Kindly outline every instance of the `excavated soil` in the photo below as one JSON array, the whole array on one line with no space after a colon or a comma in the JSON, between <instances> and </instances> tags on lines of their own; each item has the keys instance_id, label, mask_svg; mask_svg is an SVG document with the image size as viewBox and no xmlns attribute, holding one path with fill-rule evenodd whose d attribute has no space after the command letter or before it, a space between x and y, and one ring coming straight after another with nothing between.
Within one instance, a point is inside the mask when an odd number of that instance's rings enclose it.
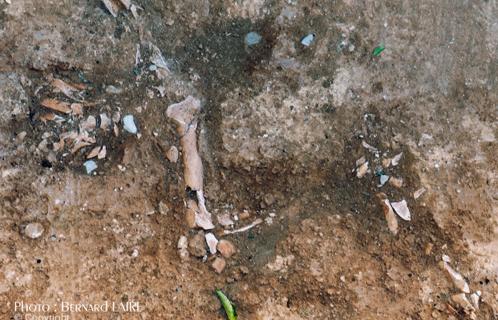
<instances>
[{"instance_id":1,"label":"excavated soil","mask_svg":"<svg viewBox=\"0 0 498 320\"><path fill-rule=\"evenodd\" d=\"M237 307L238 319L498 319L498 78L498 3L494 1L414 1L209 0L159 1L132 0L132 11L118 4L115 18L101 1L0 0L0 319L226 319L225 313L213 290L221 288ZM216 225L215 236L231 241L237 249L220 274L211 267L215 255L180 257L177 244L182 235L191 240L200 230L188 228L184 207L190 195L184 184L180 143L173 121L166 116L166 108L190 95L202 100L202 110L196 136L203 163L206 203ZM392 201L406 200L412 217L410 222L398 218L399 233L391 233L376 195L381 191ZM460 292L442 266L444 255L451 259L450 265L464 277L472 293L480 292L479 306L466 307L451 298ZM68 139L61 147L61 138L70 132L81 134L89 116L95 117L95 124L86 130L93 141L76 151ZM260 217L264 222L247 231L227 236L217 219L228 213L239 229ZM53 112L41 104L48 98L82 105L82 114ZM94 146L107 146L104 159L93 159L98 167L88 175L83 164ZM115 304L115 310L61 310L66 305ZM72 96L53 89L53 78L78 87ZM123 115L133 115L138 131L137 135L123 129ZM44 231L40 237L29 238L25 226L40 222ZM364 177L357 177L357 160L363 157L370 166ZM256 45L245 44L245 35L253 30L262 37ZM168 161L166 154L172 145L180 149L179 162ZM45 304L50 310L25 310L20 306ZM311 33L316 36L308 47L300 39ZM398 165L386 164L399 153L403 153ZM371 53L379 44L386 48L378 57ZM379 186L379 175L392 177L385 185ZM418 198L413 194L423 187L426 191ZM402 179L402 186L393 184L393 178Z\"/></svg>"}]
</instances>

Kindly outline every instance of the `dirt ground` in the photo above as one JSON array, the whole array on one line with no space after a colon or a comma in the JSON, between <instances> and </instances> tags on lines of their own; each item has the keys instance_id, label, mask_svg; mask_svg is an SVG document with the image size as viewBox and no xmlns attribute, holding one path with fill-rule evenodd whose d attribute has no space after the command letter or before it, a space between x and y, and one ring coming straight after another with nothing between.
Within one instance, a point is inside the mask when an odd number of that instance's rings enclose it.
<instances>
[{"instance_id":1,"label":"dirt ground","mask_svg":"<svg viewBox=\"0 0 498 320\"><path fill-rule=\"evenodd\" d=\"M498 4L497 0L383 1L347 0L132 0L129 10L117 0L114 17L101 0L0 0L0 319L227 319L213 290L221 288L237 307L239 319L498 319ZM180 257L177 245L181 235L191 240L201 231L189 227L185 217L186 192L179 137L165 109L190 95L202 100L202 109L197 134L204 170L206 203L216 225L215 236L231 241L237 249L220 274L212 269L213 255ZM412 221L398 219L399 233L391 233L376 195L382 191L392 202L406 200ZM443 266L445 258L470 286L466 299L478 296L478 305L457 302L455 296L462 293ZM139 309L63 312L62 304L101 304L134 305ZM235 230L261 218L264 222L247 231L226 236L217 218L227 214L233 219ZM95 146L106 146L105 158L93 158L98 168L88 175L83 164ZM68 113L55 112L43 105L48 98L74 105ZM123 129L123 115L133 115L139 133L133 134ZM52 85L55 78L72 85L75 92L61 92ZM49 306L49 311L22 310L19 303ZM179 148L181 158L175 163L166 158L171 146ZM248 45L244 37L252 31L262 36L258 44ZM27 229L38 222L44 233L30 238ZM359 179L358 172L363 156L369 170ZM315 34L309 47L300 42L307 34ZM380 174L392 177L384 186L379 185ZM375 46L386 46L379 56L372 55ZM388 161L402 152L398 165ZM426 191L417 198L413 194L423 187ZM63 139L72 133L80 136Z\"/></svg>"}]
</instances>

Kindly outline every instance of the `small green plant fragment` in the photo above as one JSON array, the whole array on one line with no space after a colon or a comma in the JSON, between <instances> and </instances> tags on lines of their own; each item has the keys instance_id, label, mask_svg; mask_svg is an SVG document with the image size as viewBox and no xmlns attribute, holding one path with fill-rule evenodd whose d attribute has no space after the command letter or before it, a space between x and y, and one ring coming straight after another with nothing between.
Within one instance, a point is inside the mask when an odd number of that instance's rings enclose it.
<instances>
[{"instance_id":1,"label":"small green plant fragment","mask_svg":"<svg viewBox=\"0 0 498 320\"><path fill-rule=\"evenodd\" d=\"M385 47L382 44L374 48L374 51L373 49L372 55L376 57L380 55L383 50L384 52Z\"/></svg>"},{"instance_id":2,"label":"small green plant fragment","mask_svg":"<svg viewBox=\"0 0 498 320\"><path fill-rule=\"evenodd\" d=\"M237 316L235 308L230 301L222 291L218 289L215 290L215 291L217 295L220 300L229 320L237 320Z\"/></svg>"}]
</instances>

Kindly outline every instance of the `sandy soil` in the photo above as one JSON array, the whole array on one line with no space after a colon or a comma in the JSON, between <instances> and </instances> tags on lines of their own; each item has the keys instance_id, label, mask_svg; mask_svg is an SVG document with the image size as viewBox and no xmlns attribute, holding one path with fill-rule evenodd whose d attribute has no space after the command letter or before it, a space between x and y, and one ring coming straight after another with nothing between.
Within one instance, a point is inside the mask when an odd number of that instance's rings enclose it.
<instances>
[{"instance_id":1,"label":"sandy soil","mask_svg":"<svg viewBox=\"0 0 498 320\"><path fill-rule=\"evenodd\" d=\"M213 291L220 287L235 304L241 319L498 319L498 120L498 3L494 1L413 1L209 0L160 1L133 0L129 10L117 1L115 18L101 1L0 0L0 319L113 319L223 319L227 317ZM219 255L202 254L207 244L194 242L200 230L189 226L185 213L186 201L193 195L185 187L181 149L174 122L166 116L166 108L191 95L201 100L203 108L197 131L198 145L203 162L206 203L216 225L215 236L231 241L237 249L220 274L211 265ZM391 233L376 195L382 191L391 202L406 200L411 213L411 222L397 218L398 234ZM248 231L226 236L217 218L229 214L237 229L260 218L264 222ZM446 262L468 282L467 304L457 299L462 293L443 266L447 256L452 262ZM115 310L63 312L64 304L115 304ZM93 158L98 168L87 175L84 164L94 147L106 146L105 158ZM49 98L62 101L69 110L66 114L43 106ZM122 118L133 114L138 133L124 131ZM177 245L183 235L192 243L188 256L180 255ZM249 46L244 39L251 30L262 36L259 43ZM181 153L178 162L169 161L167 155L173 145ZM54 78L72 86L68 93L54 88ZM23 307L47 305L50 311L26 311ZM369 168L360 179L358 172L362 156ZM302 45L301 38L312 33L316 36L309 46ZM386 49L377 57L371 51L382 43ZM384 186L379 186L380 174L391 178ZM30 228L41 225L44 233L35 235ZM396 166L388 160L403 153ZM426 191L417 198L413 195L423 187Z\"/></svg>"}]
</instances>

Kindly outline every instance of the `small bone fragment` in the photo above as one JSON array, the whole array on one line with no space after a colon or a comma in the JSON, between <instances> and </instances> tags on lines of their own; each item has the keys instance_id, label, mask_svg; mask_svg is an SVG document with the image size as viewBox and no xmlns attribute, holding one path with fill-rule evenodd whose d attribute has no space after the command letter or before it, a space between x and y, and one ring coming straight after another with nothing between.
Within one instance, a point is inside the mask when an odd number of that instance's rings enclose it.
<instances>
[{"instance_id":1,"label":"small bone fragment","mask_svg":"<svg viewBox=\"0 0 498 320\"><path fill-rule=\"evenodd\" d=\"M41 105L47 108L60 112L68 114L72 111L69 104L65 102L60 101L53 99L44 99L41 103Z\"/></svg>"},{"instance_id":2,"label":"small bone fragment","mask_svg":"<svg viewBox=\"0 0 498 320\"><path fill-rule=\"evenodd\" d=\"M213 233L207 233L205 236L206 242L210 251L211 254L216 254L217 250L218 241L214 235Z\"/></svg>"},{"instance_id":3,"label":"small bone fragment","mask_svg":"<svg viewBox=\"0 0 498 320\"><path fill-rule=\"evenodd\" d=\"M451 296L452 301L462 308L467 312L475 311L474 310L474 308L467 298L464 292L459 294L456 294Z\"/></svg>"},{"instance_id":4,"label":"small bone fragment","mask_svg":"<svg viewBox=\"0 0 498 320\"><path fill-rule=\"evenodd\" d=\"M98 147L93 148L87 156L87 159L90 159L96 157L99 153L101 149L101 146L96 146Z\"/></svg>"},{"instance_id":5,"label":"small bone fragment","mask_svg":"<svg viewBox=\"0 0 498 320\"><path fill-rule=\"evenodd\" d=\"M403 200L399 202L391 202L391 205L394 210L402 219L406 221L410 221L411 220L411 216L406 200Z\"/></svg>"},{"instance_id":6,"label":"small bone fragment","mask_svg":"<svg viewBox=\"0 0 498 320\"><path fill-rule=\"evenodd\" d=\"M260 218L258 218L250 224L238 229L232 230L224 230L224 232L223 232L225 235L238 233L246 231L256 226L257 225L262 223L264 221Z\"/></svg>"},{"instance_id":7,"label":"small bone fragment","mask_svg":"<svg viewBox=\"0 0 498 320\"><path fill-rule=\"evenodd\" d=\"M421 196L426 192L426 189L423 187L421 188L416 191L415 191L413 195L414 199L418 199Z\"/></svg>"},{"instance_id":8,"label":"small bone fragment","mask_svg":"<svg viewBox=\"0 0 498 320\"><path fill-rule=\"evenodd\" d=\"M476 291L470 295L470 301L475 309L478 310L479 308L479 299L480 301L481 292L480 291Z\"/></svg>"},{"instance_id":9,"label":"small bone fragment","mask_svg":"<svg viewBox=\"0 0 498 320\"><path fill-rule=\"evenodd\" d=\"M362 164L358 169L357 167L357 177L360 178L361 178L367 173L368 169L369 162L367 160L366 162Z\"/></svg>"},{"instance_id":10,"label":"small bone fragment","mask_svg":"<svg viewBox=\"0 0 498 320\"><path fill-rule=\"evenodd\" d=\"M398 232L398 222L395 214L387 197L384 193L379 193L378 192L377 197L380 201L388 226L389 229L395 236Z\"/></svg>"},{"instance_id":11,"label":"small bone fragment","mask_svg":"<svg viewBox=\"0 0 498 320\"><path fill-rule=\"evenodd\" d=\"M400 153L394 156L391 160L391 164L392 166L396 166L398 165L401 158L403 154L403 152Z\"/></svg>"},{"instance_id":12,"label":"small bone fragment","mask_svg":"<svg viewBox=\"0 0 498 320\"><path fill-rule=\"evenodd\" d=\"M470 289L466 281L461 274L454 270L445 259L443 262L444 269L447 271L455 286L457 288L463 292L466 293L470 293Z\"/></svg>"}]
</instances>

